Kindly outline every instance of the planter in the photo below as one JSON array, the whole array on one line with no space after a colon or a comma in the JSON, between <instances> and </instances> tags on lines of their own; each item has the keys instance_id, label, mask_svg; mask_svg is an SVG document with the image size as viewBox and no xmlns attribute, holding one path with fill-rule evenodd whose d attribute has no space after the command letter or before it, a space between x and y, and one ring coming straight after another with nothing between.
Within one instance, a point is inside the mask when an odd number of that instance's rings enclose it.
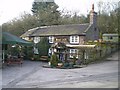
<instances>
[{"instance_id":1,"label":"planter","mask_svg":"<svg viewBox=\"0 0 120 90\"><path fill-rule=\"evenodd\" d=\"M63 63L58 63L58 66L63 66Z\"/></svg>"},{"instance_id":2,"label":"planter","mask_svg":"<svg viewBox=\"0 0 120 90\"><path fill-rule=\"evenodd\" d=\"M34 58L31 58L31 60L34 60Z\"/></svg>"}]
</instances>

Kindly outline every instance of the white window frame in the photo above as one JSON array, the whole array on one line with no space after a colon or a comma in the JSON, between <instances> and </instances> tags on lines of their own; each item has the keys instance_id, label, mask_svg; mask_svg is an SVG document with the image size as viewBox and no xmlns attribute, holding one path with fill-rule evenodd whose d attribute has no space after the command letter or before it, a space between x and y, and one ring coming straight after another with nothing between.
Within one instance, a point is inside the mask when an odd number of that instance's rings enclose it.
<instances>
[{"instance_id":1,"label":"white window frame","mask_svg":"<svg viewBox=\"0 0 120 90\"><path fill-rule=\"evenodd\" d=\"M78 49L70 49L70 58L73 58L74 54L75 55L77 59L78 57ZM73 54L73 55L72 56L72 54Z\"/></svg>"},{"instance_id":2,"label":"white window frame","mask_svg":"<svg viewBox=\"0 0 120 90\"><path fill-rule=\"evenodd\" d=\"M54 36L49 36L49 43L54 43Z\"/></svg>"},{"instance_id":3,"label":"white window frame","mask_svg":"<svg viewBox=\"0 0 120 90\"><path fill-rule=\"evenodd\" d=\"M34 37L34 43L39 43L40 41L40 37Z\"/></svg>"},{"instance_id":4,"label":"white window frame","mask_svg":"<svg viewBox=\"0 0 120 90\"><path fill-rule=\"evenodd\" d=\"M55 50L51 48L49 48L48 54L49 56L53 55Z\"/></svg>"},{"instance_id":5,"label":"white window frame","mask_svg":"<svg viewBox=\"0 0 120 90\"><path fill-rule=\"evenodd\" d=\"M73 44L79 44L79 36L70 36L70 43Z\"/></svg>"},{"instance_id":6,"label":"white window frame","mask_svg":"<svg viewBox=\"0 0 120 90\"><path fill-rule=\"evenodd\" d=\"M48 53L51 54L52 53L52 49L50 47Z\"/></svg>"},{"instance_id":7,"label":"white window frame","mask_svg":"<svg viewBox=\"0 0 120 90\"><path fill-rule=\"evenodd\" d=\"M88 53L86 51L84 54L84 58L87 59L88 59Z\"/></svg>"},{"instance_id":8,"label":"white window frame","mask_svg":"<svg viewBox=\"0 0 120 90\"><path fill-rule=\"evenodd\" d=\"M114 38L112 36L108 36L108 39L111 40Z\"/></svg>"}]
</instances>

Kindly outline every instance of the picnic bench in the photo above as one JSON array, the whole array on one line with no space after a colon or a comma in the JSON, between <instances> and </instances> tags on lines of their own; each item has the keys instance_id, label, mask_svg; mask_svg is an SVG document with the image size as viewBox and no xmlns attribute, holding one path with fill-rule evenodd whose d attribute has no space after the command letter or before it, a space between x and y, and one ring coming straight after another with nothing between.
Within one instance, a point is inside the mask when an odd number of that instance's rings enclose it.
<instances>
[{"instance_id":1,"label":"picnic bench","mask_svg":"<svg viewBox=\"0 0 120 90\"><path fill-rule=\"evenodd\" d=\"M14 64L18 64L22 65L23 61L23 58L22 57L12 56L8 58L7 59L6 61L7 65Z\"/></svg>"}]
</instances>

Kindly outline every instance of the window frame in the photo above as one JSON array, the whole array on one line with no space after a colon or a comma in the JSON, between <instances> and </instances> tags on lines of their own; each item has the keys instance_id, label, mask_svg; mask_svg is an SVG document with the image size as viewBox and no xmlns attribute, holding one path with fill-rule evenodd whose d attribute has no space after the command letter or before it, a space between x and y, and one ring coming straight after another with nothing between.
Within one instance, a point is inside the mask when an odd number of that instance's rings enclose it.
<instances>
[{"instance_id":1,"label":"window frame","mask_svg":"<svg viewBox=\"0 0 120 90\"><path fill-rule=\"evenodd\" d=\"M54 36L49 36L49 43L54 43Z\"/></svg>"},{"instance_id":2,"label":"window frame","mask_svg":"<svg viewBox=\"0 0 120 90\"><path fill-rule=\"evenodd\" d=\"M70 56L68 57L73 58L74 54L77 54L75 55L77 59L78 57L78 49L70 49L69 54L70 52ZM73 54L73 55L72 56L72 54Z\"/></svg>"},{"instance_id":3,"label":"window frame","mask_svg":"<svg viewBox=\"0 0 120 90\"><path fill-rule=\"evenodd\" d=\"M108 39L111 40L113 39L113 36L109 36Z\"/></svg>"},{"instance_id":4,"label":"window frame","mask_svg":"<svg viewBox=\"0 0 120 90\"><path fill-rule=\"evenodd\" d=\"M80 39L79 41L80 37L76 35L74 36L70 36L70 43L73 44L79 44Z\"/></svg>"}]
</instances>

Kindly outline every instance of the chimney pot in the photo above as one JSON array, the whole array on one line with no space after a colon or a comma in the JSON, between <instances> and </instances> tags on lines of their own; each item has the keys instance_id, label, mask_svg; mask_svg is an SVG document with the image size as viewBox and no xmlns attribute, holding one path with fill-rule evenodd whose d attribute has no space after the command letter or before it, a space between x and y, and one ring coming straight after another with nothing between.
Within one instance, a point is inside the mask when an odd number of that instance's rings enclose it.
<instances>
[{"instance_id":1,"label":"chimney pot","mask_svg":"<svg viewBox=\"0 0 120 90\"><path fill-rule=\"evenodd\" d=\"M94 11L94 4L92 4L92 11Z\"/></svg>"}]
</instances>

